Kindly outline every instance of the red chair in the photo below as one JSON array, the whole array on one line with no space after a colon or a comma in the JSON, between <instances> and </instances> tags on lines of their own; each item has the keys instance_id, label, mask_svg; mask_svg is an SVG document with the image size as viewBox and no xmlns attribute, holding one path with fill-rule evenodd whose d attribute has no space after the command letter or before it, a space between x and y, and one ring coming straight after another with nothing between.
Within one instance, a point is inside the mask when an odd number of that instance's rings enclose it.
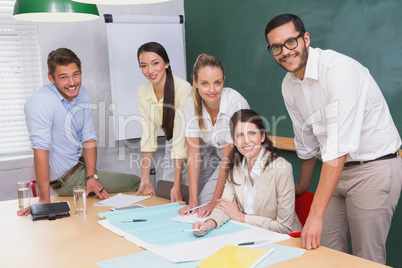
<instances>
[{"instance_id":1,"label":"red chair","mask_svg":"<svg viewBox=\"0 0 402 268\"><path fill-rule=\"evenodd\" d=\"M296 197L295 204L295 210L298 217L302 225L303 227L309 214L310 209L312 202L314 198L314 193L309 192L305 192L299 196ZM290 233L289 236L294 237L299 237L301 236L301 232L296 232L294 233Z\"/></svg>"},{"instance_id":2,"label":"red chair","mask_svg":"<svg viewBox=\"0 0 402 268\"><path fill-rule=\"evenodd\" d=\"M36 180L32 180L31 182L30 180L30 186L32 191L33 197L37 197L36 186L35 188Z\"/></svg>"}]
</instances>

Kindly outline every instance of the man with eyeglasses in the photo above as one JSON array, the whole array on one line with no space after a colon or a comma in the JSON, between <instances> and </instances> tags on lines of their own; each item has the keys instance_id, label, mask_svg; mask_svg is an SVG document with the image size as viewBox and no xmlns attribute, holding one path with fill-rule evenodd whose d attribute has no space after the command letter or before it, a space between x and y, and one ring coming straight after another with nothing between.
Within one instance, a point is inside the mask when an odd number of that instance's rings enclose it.
<instances>
[{"instance_id":1,"label":"man with eyeglasses","mask_svg":"<svg viewBox=\"0 0 402 268\"><path fill-rule=\"evenodd\" d=\"M402 185L402 160L397 153L401 145L401 140L381 91L367 69L355 60L334 51L310 47L310 35L305 29L302 21L298 16L291 14L282 14L271 20L266 26L265 37L269 44L268 49L278 64L288 71L282 83L282 92L286 106L292 121L295 137L295 144L298 157L302 159L300 182L296 184L296 194L300 194L309 189L316 160L316 155L320 150L323 162L319 182L311 208L301 236L301 247L315 250L320 244L348 253L348 240L352 240L353 254L380 263L385 263L386 257L385 244L393 215L399 199Z\"/></svg>"}]
</instances>

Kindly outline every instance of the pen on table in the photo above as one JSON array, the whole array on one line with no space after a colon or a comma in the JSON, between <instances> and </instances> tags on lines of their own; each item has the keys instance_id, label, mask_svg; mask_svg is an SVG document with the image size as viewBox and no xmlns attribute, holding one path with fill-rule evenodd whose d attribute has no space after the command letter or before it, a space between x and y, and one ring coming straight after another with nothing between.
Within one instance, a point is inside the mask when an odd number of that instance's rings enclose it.
<instances>
[{"instance_id":1,"label":"pen on table","mask_svg":"<svg viewBox=\"0 0 402 268\"><path fill-rule=\"evenodd\" d=\"M256 245L266 244L270 242L269 240L261 240L259 241L253 241L249 242L239 243L238 246Z\"/></svg>"},{"instance_id":2,"label":"pen on table","mask_svg":"<svg viewBox=\"0 0 402 268\"><path fill-rule=\"evenodd\" d=\"M121 220L121 222L144 222L148 220L145 219L129 219L125 220Z\"/></svg>"},{"instance_id":3,"label":"pen on table","mask_svg":"<svg viewBox=\"0 0 402 268\"><path fill-rule=\"evenodd\" d=\"M184 230L183 231L183 232L187 232L200 231L205 231L208 229L186 229Z\"/></svg>"},{"instance_id":4,"label":"pen on table","mask_svg":"<svg viewBox=\"0 0 402 268\"><path fill-rule=\"evenodd\" d=\"M190 212L193 210L198 209L207 205L208 205L208 203L204 203L206 204L203 204L199 206L195 207L191 209L190 208Z\"/></svg>"}]
</instances>

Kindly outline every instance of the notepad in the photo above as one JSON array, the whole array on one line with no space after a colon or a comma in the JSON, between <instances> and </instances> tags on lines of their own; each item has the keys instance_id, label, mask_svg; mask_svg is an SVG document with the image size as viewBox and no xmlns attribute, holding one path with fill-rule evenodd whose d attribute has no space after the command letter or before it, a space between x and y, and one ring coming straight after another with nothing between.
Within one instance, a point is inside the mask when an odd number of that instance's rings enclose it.
<instances>
[{"instance_id":1,"label":"notepad","mask_svg":"<svg viewBox=\"0 0 402 268\"><path fill-rule=\"evenodd\" d=\"M209 257L197 265L196 267L201 268L250 268L254 267L275 250L272 248L250 248L246 247L229 245L226 245L214 253Z\"/></svg>"},{"instance_id":2,"label":"notepad","mask_svg":"<svg viewBox=\"0 0 402 268\"><path fill-rule=\"evenodd\" d=\"M151 196L135 196L120 193L116 195L107 199L94 203L94 205L101 206L120 207L129 205L146 199L150 197Z\"/></svg>"}]
</instances>

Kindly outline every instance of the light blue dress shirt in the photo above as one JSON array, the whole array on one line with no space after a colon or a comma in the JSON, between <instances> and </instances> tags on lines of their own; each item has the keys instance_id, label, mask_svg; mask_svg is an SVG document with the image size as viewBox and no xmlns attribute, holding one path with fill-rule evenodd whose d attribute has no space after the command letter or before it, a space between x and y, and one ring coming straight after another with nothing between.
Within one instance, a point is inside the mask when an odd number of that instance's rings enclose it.
<instances>
[{"instance_id":1,"label":"light blue dress shirt","mask_svg":"<svg viewBox=\"0 0 402 268\"><path fill-rule=\"evenodd\" d=\"M82 156L82 149L81 144L89 140L95 140L97 139L91 115L91 105L86 90L81 86L78 96L70 102L64 98L53 84L49 84L43 86L29 98L24 107L25 117L31 143L33 149L49 150L50 180L55 180L61 176L78 163L79 158Z\"/></svg>"}]
</instances>

